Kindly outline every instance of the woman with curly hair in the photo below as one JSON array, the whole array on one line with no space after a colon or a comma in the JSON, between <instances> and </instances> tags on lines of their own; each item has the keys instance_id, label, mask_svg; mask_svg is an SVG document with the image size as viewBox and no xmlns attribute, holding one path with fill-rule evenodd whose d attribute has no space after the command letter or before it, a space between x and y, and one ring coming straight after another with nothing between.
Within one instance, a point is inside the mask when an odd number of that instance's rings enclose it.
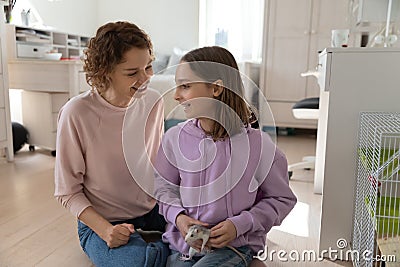
<instances>
[{"instance_id":1,"label":"woman with curly hair","mask_svg":"<svg viewBox=\"0 0 400 267\"><path fill-rule=\"evenodd\" d=\"M147 87L148 81L153 74L152 66L153 54L152 44L148 35L134 24L127 22L112 22L100 27L85 51L84 68L87 81L92 89L73 98L64 105L59 113L57 135L57 154L55 168L55 198L78 219L78 233L82 248L96 266L144 266L154 259L151 249L161 249L161 260L155 265L162 264L162 260L167 257L161 243L148 245L136 230L152 230L164 232L165 222L159 213L156 201L147 193L146 186L138 181L154 181L153 172L143 168L149 168L158 149L163 130L163 105L157 92ZM134 162L127 160L127 154L137 155Z\"/></svg>"}]
</instances>

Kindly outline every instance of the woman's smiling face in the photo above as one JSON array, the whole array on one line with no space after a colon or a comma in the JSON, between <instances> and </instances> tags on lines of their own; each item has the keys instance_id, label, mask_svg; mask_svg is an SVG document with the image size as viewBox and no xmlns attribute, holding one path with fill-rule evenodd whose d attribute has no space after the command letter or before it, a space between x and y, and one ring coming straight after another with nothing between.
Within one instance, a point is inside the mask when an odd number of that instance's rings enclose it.
<instances>
[{"instance_id":1,"label":"woman's smiling face","mask_svg":"<svg viewBox=\"0 0 400 267\"><path fill-rule=\"evenodd\" d=\"M148 49L144 49L133 47L125 53L123 61L117 65L109 76L111 81L111 87L119 93L125 94L130 92L132 90L135 92L144 90L147 88L147 84L150 78L153 74L152 64L151 66L152 61L150 53Z\"/></svg>"}]
</instances>

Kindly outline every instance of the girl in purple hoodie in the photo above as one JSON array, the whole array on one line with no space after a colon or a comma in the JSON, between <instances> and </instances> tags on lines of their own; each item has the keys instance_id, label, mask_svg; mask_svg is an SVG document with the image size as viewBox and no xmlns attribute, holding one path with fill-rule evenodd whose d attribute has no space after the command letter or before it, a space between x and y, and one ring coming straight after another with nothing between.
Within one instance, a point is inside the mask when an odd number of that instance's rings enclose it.
<instances>
[{"instance_id":1,"label":"girl in purple hoodie","mask_svg":"<svg viewBox=\"0 0 400 267\"><path fill-rule=\"evenodd\" d=\"M250 127L252 112L243 97L243 85L236 61L230 52L223 48L215 46L196 49L184 55L176 71L176 89L174 97L180 104L189 119L168 130L164 136L156 161L155 194L160 206L160 213L166 218L167 226L163 241L168 243L172 251L167 264L171 266L246 266L259 251L264 249L267 234L272 226L279 225L296 203L296 198L288 185L287 161L284 155L266 133ZM191 225L203 225L212 231L206 247L211 248L211 253L198 253L188 260L189 246L184 240ZM199 242L190 246L200 249Z\"/></svg>"}]
</instances>

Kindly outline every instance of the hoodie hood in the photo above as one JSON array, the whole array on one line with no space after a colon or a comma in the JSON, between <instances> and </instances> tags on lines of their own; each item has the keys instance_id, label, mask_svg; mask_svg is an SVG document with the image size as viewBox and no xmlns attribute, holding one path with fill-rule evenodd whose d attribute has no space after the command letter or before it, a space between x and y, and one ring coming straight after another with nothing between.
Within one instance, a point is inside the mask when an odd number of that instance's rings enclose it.
<instances>
[{"instance_id":1,"label":"hoodie hood","mask_svg":"<svg viewBox=\"0 0 400 267\"><path fill-rule=\"evenodd\" d=\"M201 128L199 119L191 119L186 121L182 122L177 125L181 130L190 135L201 139L206 138L211 138L211 136L206 134L202 128ZM248 133L251 128L249 125L247 128L243 127L242 132L233 136L229 139L235 138L239 138L237 137L244 135L242 134Z\"/></svg>"},{"instance_id":2,"label":"hoodie hood","mask_svg":"<svg viewBox=\"0 0 400 267\"><path fill-rule=\"evenodd\" d=\"M180 123L177 125L181 130L190 135L201 139L209 137L200 126L200 124L199 119L191 119Z\"/></svg>"}]
</instances>

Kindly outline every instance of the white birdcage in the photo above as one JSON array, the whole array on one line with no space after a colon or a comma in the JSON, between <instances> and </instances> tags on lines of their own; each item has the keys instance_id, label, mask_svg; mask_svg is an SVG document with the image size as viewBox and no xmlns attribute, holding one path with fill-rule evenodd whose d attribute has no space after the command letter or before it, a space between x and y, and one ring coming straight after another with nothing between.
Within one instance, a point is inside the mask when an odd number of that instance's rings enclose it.
<instances>
[{"instance_id":1,"label":"white birdcage","mask_svg":"<svg viewBox=\"0 0 400 267\"><path fill-rule=\"evenodd\" d=\"M360 114L360 122L358 156L358 171L357 176L353 234L352 241L352 249L358 251L359 256L353 259L354 266L400 266L400 234L399 230L400 218L400 181L399 177L400 163L400 113L378 113L366 112Z\"/></svg>"}]
</instances>

